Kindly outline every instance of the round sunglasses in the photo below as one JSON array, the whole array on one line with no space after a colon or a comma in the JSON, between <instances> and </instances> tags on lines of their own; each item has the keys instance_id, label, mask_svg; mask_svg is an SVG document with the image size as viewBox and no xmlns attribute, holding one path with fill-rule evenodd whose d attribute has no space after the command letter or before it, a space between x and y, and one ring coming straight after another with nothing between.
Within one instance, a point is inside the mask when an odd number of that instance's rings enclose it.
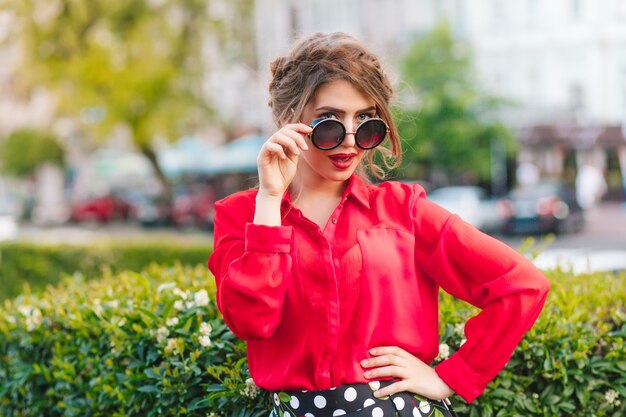
<instances>
[{"instance_id":1,"label":"round sunglasses","mask_svg":"<svg viewBox=\"0 0 626 417\"><path fill-rule=\"evenodd\" d=\"M373 149L382 143L388 133L389 128L385 121L379 118L371 118L365 121L358 126L355 132L347 132L344 124L340 120L328 118L314 120L311 126L314 130L308 135L315 147L321 150L330 150L339 146L345 138L346 134L354 134L356 145L360 148L366 150Z\"/></svg>"}]
</instances>

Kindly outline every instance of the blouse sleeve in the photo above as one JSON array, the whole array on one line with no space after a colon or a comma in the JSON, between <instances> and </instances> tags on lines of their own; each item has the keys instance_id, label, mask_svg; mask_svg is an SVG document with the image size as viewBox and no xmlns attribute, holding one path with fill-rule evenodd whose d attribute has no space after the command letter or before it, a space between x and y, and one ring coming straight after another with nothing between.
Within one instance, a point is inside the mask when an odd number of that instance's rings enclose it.
<instances>
[{"instance_id":1,"label":"blouse sleeve","mask_svg":"<svg viewBox=\"0 0 626 417\"><path fill-rule=\"evenodd\" d=\"M272 335L281 320L287 283L291 278L293 231L291 226L267 226L250 223L253 213L253 208L251 201L246 207L218 202L215 206L214 250L209 259L208 265L216 280L217 294L217 303L226 323L236 336L244 340L265 339Z\"/></svg>"},{"instance_id":2,"label":"blouse sleeve","mask_svg":"<svg viewBox=\"0 0 626 417\"><path fill-rule=\"evenodd\" d=\"M435 371L455 392L470 403L483 392L486 386L504 367L523 336L532 326L544 305L549 288L549 283L544 275L526 258L503 243L482 232L426 199L422 193L417 197L413 210L416 232L423 244L416 245L417 261L422 263L426 273L448 293L481 309L480 313L469 320L465 326L466 341L456 353L436 366Z\"/></svg>"}]
</instances>

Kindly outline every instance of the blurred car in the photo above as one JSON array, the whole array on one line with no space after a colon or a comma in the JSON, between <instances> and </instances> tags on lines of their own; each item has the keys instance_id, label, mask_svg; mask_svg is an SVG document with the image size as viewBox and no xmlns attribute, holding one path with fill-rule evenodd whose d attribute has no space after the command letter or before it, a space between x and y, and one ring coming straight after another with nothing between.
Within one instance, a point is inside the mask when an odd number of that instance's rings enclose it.
<instances>
[{"instance_id":1,"label":"blurred car","mask_svg":"<svg viewBox=\"0 0 626 417\"><path fill-rule=\"evenodd\" d=\"M174 188L174 195L171 200L163 196L146 196L137 205L136 218L142 226L160 226L193 227L212 228L212 212L215 200L213 191L210 187L196 186L184 186L180 185Z\"/></svg>"},{"instance_id":2,"label":"blurred car","mask_svg":"<svg viewBox=\"0 0 626 417\"><path fill-rule=\"evenodd\" d=\"M104 223L119 219L128 220L133 214L134 206L121 196L115 193L108 193L103 195L86 197L76 201L71 204L71 220L77 222L99 222Z\"/></svg>"},{"instance_id":3,"label":"blurred car","mask_svg":"<svg viewBox=\"0 0 626 417\"><path fill-rule=\"evenodd\" d=\"M584 226L584 213L576 198L575 186L559 181L548 181L512 190L501 202L505 221L502 229L505 234L536 234L576 232L581 230Z\"/></svg>"},{"instance_id":4,"label":"blurred car","mask_svg":"<svg viewBox=\"0 0 626 417\"><path fill-rule=\"evenodd\" d=\"M178 194L174 200L172 216L173 216L173 222L176 226L183 227L197 226L204 228L208 228L212 227L212 212L215 201L215 197L211 188L199 186L190 188Z\"/></svg>"},{"instance_id":5,"label":"blurred car","mask_svg":"<svg viewBox=\"0 0 626 417\"><path fill-rule=\"evenodd\" d=\"M135 217L139 224L144 227L167 226L172 224L172 205L171 201L161 195L153 196L145 195L136 201L136 206Z\"/></svg>"},{"instance_id":6,"label":"blurred car","mask_svg":"<svg viewBox=\"0 0 626 417\"><path fill-rule=\"evenodd\" d=\"M429 200L441 206L451 212L458 215L465 221L485 232L495 232L499 230L502 225L503 219L498 206L498 200L489 197L484 189L478 186L446 186L434 190L427 194Z\"/></svg>"}]
</instances>

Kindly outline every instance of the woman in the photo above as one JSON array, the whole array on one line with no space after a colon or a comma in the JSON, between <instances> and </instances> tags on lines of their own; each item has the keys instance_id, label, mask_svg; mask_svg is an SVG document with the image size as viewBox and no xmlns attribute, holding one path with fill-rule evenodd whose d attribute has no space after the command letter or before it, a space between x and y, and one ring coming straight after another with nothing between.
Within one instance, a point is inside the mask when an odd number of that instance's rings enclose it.
<instances>
[{"instance_id":1,"label":"woman","mask_svg":"<svg viewBox=\"0 0 626 417\"><path fill-rule=\"evenodd\" d=\"M422 187L390 181L375 186L366 181L365 166L379 178L384 171L373 163L373 153L382 149L388 160L400 161L399 138L389 110L392 88L377 58L360 43L343 33L317 34L299 41L287 56L276 59L271 65L270 104L278 129L264 144L258 156L259 189L236 193L215 204L215 250L208 263L217 280L217 302L230 329L247 343L250 372L256 384L273 392L275 416L431 416L436 409L449 416L447 397L455 393L471 403L501 370L526 331L533 325L545 301L549 282L526 258L427 200ZM457 353L435 367L428 366L438 354L438 287L483 310L465 325L466 341Z\"/></svg>"}]
</instances>

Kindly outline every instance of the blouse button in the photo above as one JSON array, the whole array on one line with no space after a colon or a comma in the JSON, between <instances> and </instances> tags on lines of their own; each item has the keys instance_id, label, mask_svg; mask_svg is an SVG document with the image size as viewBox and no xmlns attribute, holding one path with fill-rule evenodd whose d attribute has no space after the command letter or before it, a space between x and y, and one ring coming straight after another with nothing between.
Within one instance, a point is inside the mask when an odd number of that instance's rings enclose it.
<instances>
[{"instance_id":1,"label":"blouse button","mask_svg":"<svg viewBox=\"0 0 626 417\"><path fill-rule=\"evenodd\" d=\"M337 223L337 219L335 218L333 218L332 221L333 224L336 224Z\"/></svg>"}]
</instances>

